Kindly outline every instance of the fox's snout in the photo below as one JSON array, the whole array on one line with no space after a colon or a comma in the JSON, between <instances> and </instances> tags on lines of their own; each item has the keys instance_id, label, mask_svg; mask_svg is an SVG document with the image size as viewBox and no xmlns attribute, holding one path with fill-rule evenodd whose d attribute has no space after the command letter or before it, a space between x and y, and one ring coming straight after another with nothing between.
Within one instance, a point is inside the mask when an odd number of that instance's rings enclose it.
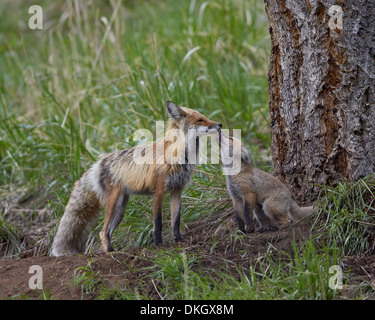
<instances>
[{"instance_id":1,"label":"fox's snout","mask_svg":"<svg viewBox=\"0 0 375 320\"><path fill-rule=\"evenodd\" d=\"M196 123L195 125L197 125L195 128L198 134L204 134L202 135L209 134L213 134L218 133L221 131L222 125L223 124L211 121L206 121L206 123ZM194 126L194 124L192 125Z\"/></svg>"},{"instance_id":2,"label":"fox's snout","mask_svg":"<svg viewBox=\"0 0 375 320\"><path fill-rule=\"evenodd\" d=\"M207 129L210 130L218 130L216 131L220 132L222 127L222 123L214 123L210 125L210 127L209 125Z\"/></svg>"}]
</instances>

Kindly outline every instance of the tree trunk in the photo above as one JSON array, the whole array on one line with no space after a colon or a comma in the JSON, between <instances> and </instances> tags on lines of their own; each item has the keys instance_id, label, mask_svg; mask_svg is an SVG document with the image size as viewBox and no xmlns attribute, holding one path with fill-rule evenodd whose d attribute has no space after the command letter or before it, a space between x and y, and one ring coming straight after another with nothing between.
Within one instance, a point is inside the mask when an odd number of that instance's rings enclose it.
<instances>
[{"instance_id":1,"label":"tree trunk","mask_svg":"<svg viewBox=\"0 0 375 320\"><path fill-rule=\"evenodd\" d=\"M269 102L271 121L272 153L275 171L280 180L290 187L296 198L302 202L309 202L317 197L320 185L335 184L340 180L356 180L375 171L375 0L265 0L266 11L268 16L272 47L269 72ZM342 25L340 17L342 12Z\"/></svg>"}]
</instances>

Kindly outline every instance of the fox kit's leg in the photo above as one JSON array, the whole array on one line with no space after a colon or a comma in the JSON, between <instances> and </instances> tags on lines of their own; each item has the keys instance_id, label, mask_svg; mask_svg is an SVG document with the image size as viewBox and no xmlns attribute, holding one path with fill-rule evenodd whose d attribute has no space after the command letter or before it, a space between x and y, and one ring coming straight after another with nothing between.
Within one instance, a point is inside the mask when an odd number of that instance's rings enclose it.
<instances>
[{"instance_id":1,"label":"fox kit's leg","mask_svg":"<svg viewBox=\"0 0 375 320\"><path fill-rule=\"evenodd\" d=\"M254 212L257 220L260 225L260 228L257 229L258 232L271 231L275 231L278 229L275 227L271 226L271 221L267 216L260 205L256 205Z\"/></svg>"},{"instance_id":2,"label":"fox kit's leg","mask_svg":"<svg viewBox=\"0 0 375 320\"><path fill-rule=\"evenodd\" d=\"M171 223L174 240L177 242L182 240L182 238L179 230L180 222L181 201L181 190L175 190L173 191L172 191L170 196L171 206Z\"/></svg>"},{"instance_id":3,"label":"fox kit's leg","mask_svg":"<svg viewBox=\"0 0 375 320\"><path fill-rule=\"evenodd\" d=\"M253 210L255 203L255 193L249 193L244 196L244 198L237 196L235 196L232 198L234 206L235 214L238 226L238 230L244 233L250 233L254 231L253 222L251 218L251 213Z\"/></svg>"},{"instance_id":4,"label":"fox kit's leg","mask_svg":"<svg viewBox=\"0 0 375 320\"><path fill-rule=\"evenodd\" d=\"M233 197L232 199L235 213L235 217L237 222L238 230L244 233L246 233L245 227L245 223L243 218L244 214L245 206L244 200L240 197Z\"/></svg>"},{"instance_id":5,"label":"fox kit's leg","mask_svg":"<svg viewBox=\"0 0 375 320\"><path fill-rule=\"evenodd\" d=\"M251 214L253 211L255 207L255 203L256 197L255 193L248 193L244 195L245 206L244 207L244 217L245 227L246 233L249 233L254 232L254 226L253 221L251 218Z\"/></svg>"},{"instance_id":6,"label":"fox kit's leg","mask_svg":"<svg viewBox=\"0 0 375 320\"><path fill-rule=\"evenodd\" d=\"M271 219L276 225L280 225L280 217L285 216L287 215L288 209L285 203L284 204L285 199L277 199L269 198L264 201L263 206L263 210L267 217ZM274 231L278 229L278 227L274 227Z\"/></svg>"},{"instance_id":7,"label":"fox kit's leg","mask_svg":"<svg viewBox=\"0 0 375 320\"><path fill-rule=\"evenodd\" d=\"M123 217L129 197L129 195L122 191L120 187L113 187L110 191L108 199L107 212L103 228L100 233L101 242L104 250L108 252L113 250L111 243L111 237L114 230L121 221Z\"/></svg>"},{"instance_id":8,"label":"fox kit's leg","mask_svg":"<svg viewBox=\"0 0 375 320\"><path fill-rule=\"evenodd\" d=\"M165 190L165 179L158 179L157 184L157 186L154 197L153 210L153 214L154 236L154 244L157 245L161 245L162 243L162 209L164 200Z\"/></svg>"}]
</instances>

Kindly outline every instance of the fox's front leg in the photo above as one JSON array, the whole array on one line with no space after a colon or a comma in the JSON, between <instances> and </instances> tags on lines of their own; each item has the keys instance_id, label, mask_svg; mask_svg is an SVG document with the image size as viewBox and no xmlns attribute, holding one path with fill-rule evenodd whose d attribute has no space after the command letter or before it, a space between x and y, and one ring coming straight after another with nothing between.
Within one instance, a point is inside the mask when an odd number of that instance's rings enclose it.
<instances>
[{"instance_id":1,"label":"fox's front leg","mask_svg":"<svg viewBox=\"0 0 375 320\"><path fill-rule=\"evenodd\" d=\"M154 237L154 244L157 246L162 244L162 211L164 199L165 191L165 180L163 181L162 179L158 179L157 184L157 186L154 197L153 210L153 215Z\"/></svg>"},{"instance_id":2,"label":"fox's front leg","mask_svg":"<svg viewBox=\"0 0 375 320\"><path fill-rule=\"evenodd\" d=\"M171 223L173 236L175 241L177 242L182 240L182 238L179 230L180 222L181 202L181 190L176 190L172 191L170 196L171 216Z\"/></svg>"},{"instance_id":3,"label":"fox's front leg","mask_svg":"<svg viewBox=\"0 0 375 320\"><path fill-rule=\"evenodd\" d=\"M260 205L256 205L254 212L256 218L260 225L260 226L257 230L257 232L274 231L276 231L278 228L271 225L271 221L269 217L267 217L267 216Z\"/></svg>"}]
</instances>

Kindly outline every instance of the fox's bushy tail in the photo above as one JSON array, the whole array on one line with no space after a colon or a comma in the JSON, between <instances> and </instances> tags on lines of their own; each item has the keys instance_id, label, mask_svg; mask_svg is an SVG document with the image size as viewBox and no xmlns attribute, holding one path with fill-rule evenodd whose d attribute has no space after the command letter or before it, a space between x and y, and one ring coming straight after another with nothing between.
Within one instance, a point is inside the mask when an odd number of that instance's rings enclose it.
<instances>
[{"instance_id":1,"label":"fox's bushy tail","mask_svg":"<svg viewBox=\"0 0 375 320\"><path fill-rule=\"evenodd\" d=\"M93 222L97 216L100 206L99 200L93 188L92 181L90 178L90 172L87 172L75 183L74 187L55 236L51 250L51 255L58 256L76 253L82 253L85 249L85 243Z\"/></svg>"},{"instance_id":2,"label":"fox's bushy tail","mask_svg":"<svg viewBox=\"0 0 375 320\"><path fill-rule=\"evenodd\" d=\"M313 206L305 207L299 207L293 200L291 205L288 216L294 221L297 221L304 217L305 217L313 213L314 208Z\"/></svg>"}]
</instances>

